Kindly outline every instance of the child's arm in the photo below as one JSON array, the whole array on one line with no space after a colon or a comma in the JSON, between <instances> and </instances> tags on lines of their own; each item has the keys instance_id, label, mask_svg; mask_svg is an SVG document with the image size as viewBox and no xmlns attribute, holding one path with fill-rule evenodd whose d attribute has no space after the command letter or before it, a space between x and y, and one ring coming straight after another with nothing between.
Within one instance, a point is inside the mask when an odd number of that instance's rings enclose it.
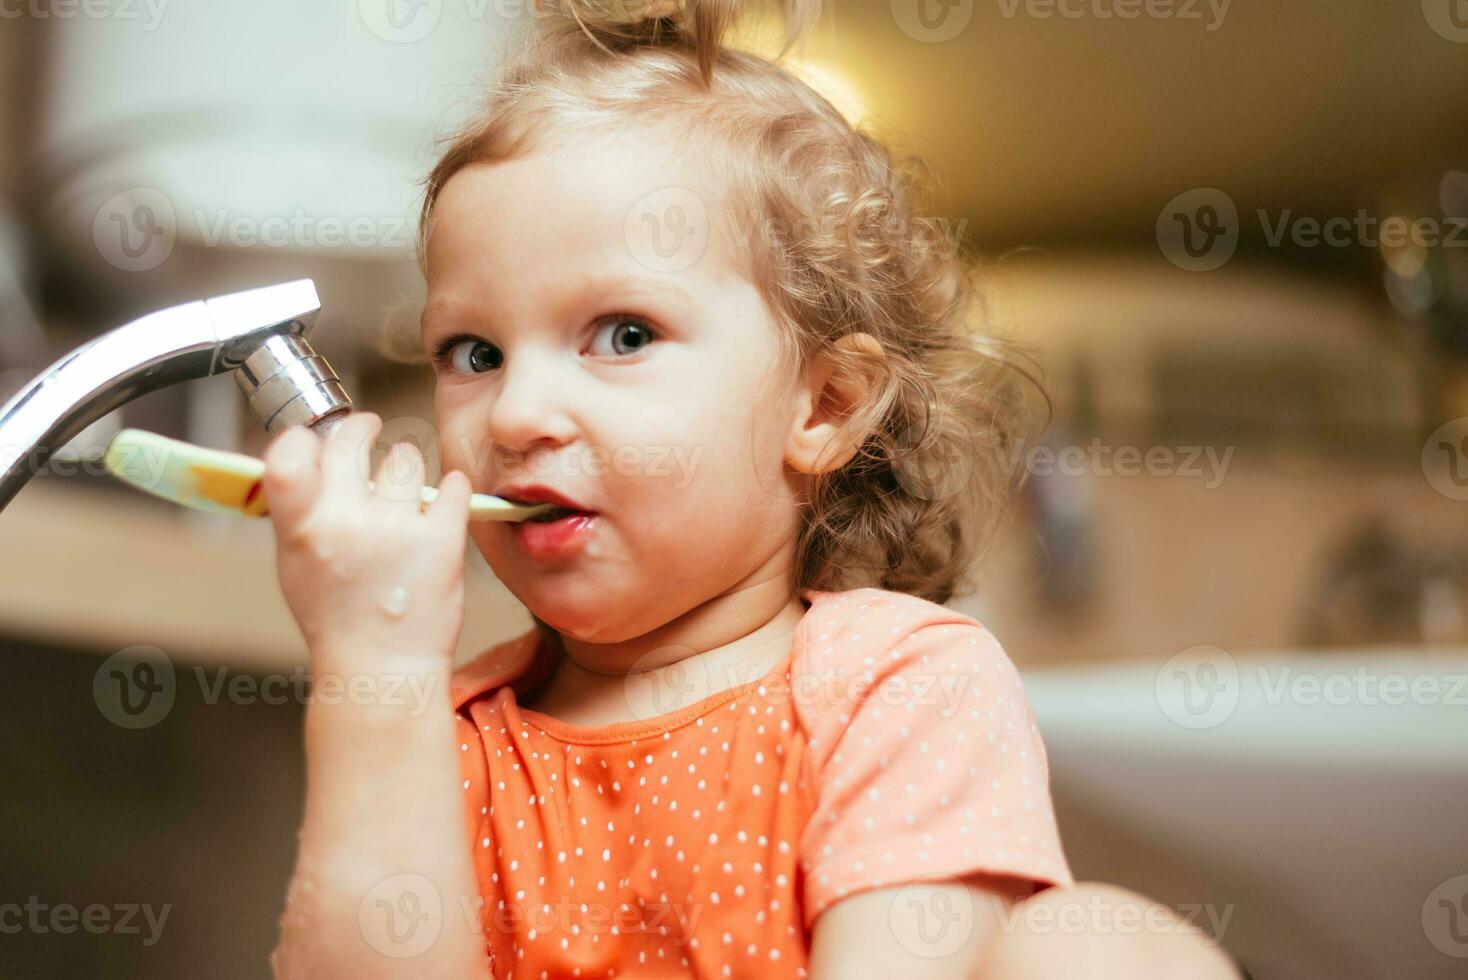
<instances>
[{"instance_id":1,"label":"child's arm","mask_svg":"<svg viewBox=\"0 0 1468 980\"><path fill-rule=\"evenodd\" d=\"M978 966L992 946L1001 940L1011 922L1015 903L1032 892L1032 882L1005 876L975 875L964 880L944 878L867 891L836 902L818 918L812 936L810 978L816 980L904 977L923 978L979 977Z\"/></svg>"},{"instance_id":2,"label":"child's arm","mask_svg":"<svg viewBox=\"0 0 1468 980\"><path fill-rule=\"evenodd\" d=\"M1028 882L982 875L948 882L871 890L834 903L817 921L812 940L811 980L884 980L891 977L990 980L1026 980L1037 977L1085 977L1091 980L1132 980L1164 976L1172 980L1238 980L1240 974L1214 940L1184 922L1167 907L1124 889L1095 883L1049 888L1012 906L1013 900L1029 891Z\"/></svg>"},{"instance_id":3,"label":"child's arm","mask_svg":"<svg viewBox=\"0 0 1468 980\"><path fill-rule=\"evenodd\" d=\"M488 976L485 948L477 927L477 891L465 829L459 761L447 691L448 673L351 671L340 673L365 691L388 691L400 684L401 703L359 703L348 693L337 703L312 702L306 716L307 793L298 856L273 964L277 977ZM363 658L363 649L313 656L319 692L324 665Z\"/></svg>"},{"instance_id":4,"label":"child's arm","mask_svg":"<svg viewBox=\"0 0 1468 980\"><path fill-rule=\"evenodd\" d=\"M460 769L448 688L452 656L463 618L462 565L467 534L469 486L462 474L448 474L436 501L421 514L422 455L399 446L384 466L400 466L373 491L366 484L372 444L382 421L373 413L356 413L324 441L300 428L287 429L267 450L265 488L276 530L281 589L303 632L311 656L313 691L305 722L307 793L298 856L272 966L281 977L489 976L487 957L478 927L477 890L467 834Z\"/></svg>"}]
</instances>

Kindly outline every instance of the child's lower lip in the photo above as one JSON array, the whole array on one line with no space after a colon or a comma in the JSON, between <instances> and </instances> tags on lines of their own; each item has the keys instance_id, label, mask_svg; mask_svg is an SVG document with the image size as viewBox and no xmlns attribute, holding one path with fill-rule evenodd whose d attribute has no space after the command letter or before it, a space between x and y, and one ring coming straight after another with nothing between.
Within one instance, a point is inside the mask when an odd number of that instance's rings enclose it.
<instances>
[{"instance_id":1,"label":"child's lower lip","mask_svg":"<svg viewBox=\"0 0 1468 980\"><path fill-rule=\"evenodd\" d=\"M513 526L513 533L518 544L529 557L537 559L565 558L575 554L583 547L594 525L597 515L592 512L578 512L552 522L521 521Z\"/></svg>"}]
</instances>

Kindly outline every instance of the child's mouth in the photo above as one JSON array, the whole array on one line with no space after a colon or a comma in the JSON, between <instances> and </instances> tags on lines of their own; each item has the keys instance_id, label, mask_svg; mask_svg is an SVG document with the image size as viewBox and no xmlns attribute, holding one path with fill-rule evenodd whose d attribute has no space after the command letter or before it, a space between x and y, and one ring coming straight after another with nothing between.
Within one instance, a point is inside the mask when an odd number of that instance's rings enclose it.
<instances>
[{"instance_id":1,"label":"child's mouth","mask_svg":"<svg viewBox=\"0 0 1468 980\"><path fill-rule=\"evenodd\" d=\"M527 522L544 523L551 523L576 514L590 514L590 512L573 510L560 507L552 507L548 510L526 520Z\"/></svg>"},{"instance_id":2,"label":"child's mouth","mask_svg":"<svg viewBox=\"0 0 1468 980\"><path fill-rule=\"evenodd\" d=\"M575 554L583 547L596 523L597 513L581 508L578 501L550 488L536 485L503 486L497 495L513 503L532 506L549 505L546 509L535 515L512 525L512 534L523 551L530 557L538 560L561 559Z\"/></svg>"},{"instance_id":3,"label":"child's mouth","mask_svg":"<svg viewBox=\"0 0 1468 980\"><path fill-rule=\"evenodd\" d=\"M569 510L557 507L553 510L515 524L512 532L521 549L530 557L538 560L565 559L577 554L585 544L596 525L597 516L594 512Z\"/></svg>"}]
</instances>

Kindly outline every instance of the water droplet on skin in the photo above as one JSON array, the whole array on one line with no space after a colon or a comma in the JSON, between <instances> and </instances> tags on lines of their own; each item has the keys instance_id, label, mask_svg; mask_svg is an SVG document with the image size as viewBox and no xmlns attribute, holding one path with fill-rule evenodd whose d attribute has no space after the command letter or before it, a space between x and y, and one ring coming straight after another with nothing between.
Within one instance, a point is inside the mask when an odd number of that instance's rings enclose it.
<instances>
[{"instance_id":1,"label":"water droplet on skin","mask_svg":"<svg viewBox=\"0 0 1468 980\"><path fill-rule=\"evenodd\" d=\"M406 587L401 585L396 587L380 607L389 615L395 618L402 616L406 610L408 594Z\"/></svg>"}]
</instances>

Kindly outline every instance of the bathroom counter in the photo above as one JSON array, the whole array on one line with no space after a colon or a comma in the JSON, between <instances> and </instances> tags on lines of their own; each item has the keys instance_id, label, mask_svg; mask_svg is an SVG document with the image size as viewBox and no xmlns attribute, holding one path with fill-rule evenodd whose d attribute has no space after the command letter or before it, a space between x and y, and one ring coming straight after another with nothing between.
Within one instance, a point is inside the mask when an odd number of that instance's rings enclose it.
<instances>
[{"instance_id":1,"label":"bathroom counter","mask_svg":"<svg viewBox=\"0 0 1468 980\"><path fill-rule=\"evenodd\" d=\"M1460 976L1467 948L1442 917L1441 903L1468 892L1468 820L1468 649L1378 649L1222 654L1204 658L1026 671L1024 680L1046 745L1063 838L1077 875L1117 881L1173 905L1203 905L1228 918L1222 939L1256 976L1411 977L1420 980Z\"/></svg>"}]
</instances>

